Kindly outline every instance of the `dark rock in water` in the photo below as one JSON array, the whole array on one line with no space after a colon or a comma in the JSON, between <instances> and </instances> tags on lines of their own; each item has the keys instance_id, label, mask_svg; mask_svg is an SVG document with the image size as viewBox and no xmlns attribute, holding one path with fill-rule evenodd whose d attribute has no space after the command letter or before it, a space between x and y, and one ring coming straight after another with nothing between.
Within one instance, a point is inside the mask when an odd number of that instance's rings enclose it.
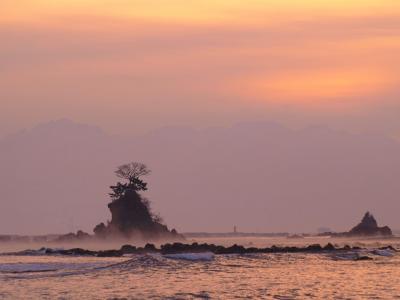
<instances>
[{"instance_id":1,"label":"dark rock in water","mask_svg":"<svg viewBox=\"0 0 400 300\"><path fill-rule=\"evenodd\" d=\"M290 247L288 246L281 249L283 252L291 253L295 253L298 252L299 248L297 247Z\"/></svg>"},{"instance_id":2,"label":"dark rock in water","mask_svg":"<svg viewBox=\"0 0 400 300\"><path fill-rule=\"evenodd\" d=\"M314 245L309 245L306 249L309 251L321 251L323 249L320 244L312 244Z\"/></svg>"},{"instance_id":3,"label":"dark rock in water","mask_svg":"<svg viewBox=\"0 0 400 300\"><path fill-rule=\"evenodd\" d=\"M274 252L282 252L282 248L280 247L278 247L274 245L269 249L267 248L265 249L268 253L269 251L269 250L273 253Z\"/></svg>"},{"instance_id":4,"label":"dark rock in water","mask_svg":"<svg viewBox=\"0 0 400 300\"><path fill-rule=\"evenodd\" d=\"M135 246L129 245L123 245L120 250L123 254L131 254L136 253L137 249Z\"/></svg>"},{"instance_id":5,"label":"dark rock in water","mask_svg":"<svg viewBox=\"0 0 400 300\"><path fill-rule=\"evenodd\" d=\"M191 245L180 243L176 243L170 244L168 243L161 246L161 252L164 254L171 254L188 252L192 252L196 249L198 249L198 245L199 244L195 243Z\"/></svg>"},{"instance_id":6,"label":"dark rock in water","mask_svg":"<svg viewBox=\"0 0 400 300\"><path fill-rule=\"evenodd\" d=\"M395 248L391 245L387 246L378 248L380 249L378 250L390 250L395 252L399 252L399 250Z\"/></svg>"},{"instance_id":7,"label":"dark rock in water","mask_svg":"<svg viewBox=\"0 0 400 300\"><path fill-rule=\"evenodd\" d=\"M326 251L332 251L337 249L330 243L329 243L322 249Z\"/></svg>"},{"instance_id":8,"label":"dark rock in water","mask_svg":"<svg viewBox=\"0 0 400 300\"><path fill-rule=\"evenodd\" d=\"M147 252L157 252L157 248L154 246L156 245L150 244L149 243L145 245L144 250Z\"/></svg>"},{"instance_id":9,"label":"dark rock in water","mask_svg":"<svg viewBox=\"0 0 400 300\"><path fill-rule=\"evenodd\" d=\"M54 252L54 250L50 248L46 248L42 247L44 248L39 249L39 252L44 252L46 254L53 254Z\"/></svg>"},{"instance_id":10,"label":"dark rock in water","mask_svg":"<svg viewBox=\"0 0 400 300\"><path fill-rule=\"evenodd\" d=\"M92 256L96 255L96 252L80 248L72 248L74 249L62 250L52 250L53 252L51 253L54 253L64 255L84 256Z\"/></svg>"},{"instance_id":11,"label":"dark rock in water","mask_svg":"<svg viewBox=\"0 0 400 300\"><path fill-rule=\"evenodd\" d=\"M246 248L240 245L233 245L229 247L219 246L212 244L200 244L196 243L190 244L175 243L173 244L166 244L161 246L161 253L164 254L189 253L204 252L212 252L215 254L234 254L257 253L288 253L311 252L333 251L337 250L333 245L329 244L323 248L318 244L311 245L305 248L299 247L291 247L289 246L285 247L273 246L269 248L258 248L254 247Z\"/></svg>"},{"instance_id":12,"label":"dark rock in water","mask_svg":"<svg viewBox=\"0 0 400 300\"><path fill-rule=\"evenodd\" d=\"M119 257L123 255L123 252L120 250L105 250L103 251L99 251L97 254L98 257Z\"/></svg>"},{"instance_id":13,"label":"dark rock in water","mask_svg":"<svg viewBox=\"0 0 400 300\"><path fill-rule=\"evenodd\" d=\"M226 248L227 252L230 253L237 254L241 254L246 253L246 249L242 246L235 244L233 246Z\"/></svg>"},{"instance_id":14,"label":"dark rock in water","mask_svg":"<svg viewBox=\"0 0 400 300\"><path fill-rule=\"evenodd\" d=\"M359 256L354 260L359 261L364 261L373 260L373 258L366 256Z\"/></svg>"},{"instance_id":15,"label":"dark rock in water","mask_svg":"<svg viewBox=\"0 0 400 300\"><path fill-rule=\"evenodd\" d=\"M8 253L14 255L36 255L51 254L72 255L106 257L119 257L125 254L138 254L153 253L170 254L193 253L211 252L215 254L239 254L262 253L326 253L327 251L331 252L352 253L353 255L352 259L359 260L370 260L370 257L360 257L358 250L362 250L362 248L356 247L351 247L347 245L341 248L336 247L330 243L323 247L318 244L314 244L304 247L285 246L287 247L274 246L263 248L252 247L248 248L236 244L229 247L205 243L201 244L196 243L190 244L178 243L169 243L162 245L159 249L152 244L148 244L144 247L137 247L130 245L124 245L118 250L91 251L79 248L75 248L66 250L62 250L46 248L42 248L38 250L27 250L15 253ZM377 255L385 255L385 252L378 252L384 250L399 251L391 246L387 246L376 250Z\"/></svg>"},{"instance_id":16,"label":"dark rock in water","mask_svg":"<svg viewBox=\"0 0 400 300\"><path fill-rule=\"evenodd\" d=\"M392 232L390 228L388 226L380 227L378 225L373 215L368 212L367 212L360 223L349 231L349 235L354 236L373 236L377 235L382 236L392 236Z\"/></svg>"}]
</instances>

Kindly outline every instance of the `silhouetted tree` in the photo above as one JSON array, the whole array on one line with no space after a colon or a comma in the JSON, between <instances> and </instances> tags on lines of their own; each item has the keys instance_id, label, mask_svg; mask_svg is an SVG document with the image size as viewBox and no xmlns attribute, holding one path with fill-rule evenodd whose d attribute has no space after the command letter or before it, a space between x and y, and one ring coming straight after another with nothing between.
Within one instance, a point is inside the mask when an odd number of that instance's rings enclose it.
<instances>
[{"instance_id":1,"label":"silhouetted tree","mask_svg":"<svg viewBox=\"0 0 400 300\"><path fill-rule=\"evenodd\" d=\"M118 167L115 173L119 178L124 179L128 181L127 183L123 183L119 182L114 186L110 186L113 192L109 194L113 200L118 199L124 195L127 190L139 191L143 191L147 190L147 183L143 181L140 177L150 174L150 171L145 164L136 162L130 162L132 163L122 165Z\"/></svg>"},{"instance_id":2,"label":"silhouetted tree","mask_svg":"<svg viewBox=\"0 0 400 300\"><path fill-rule=\"evenodd\" d=\"M115 172L118 177L123 179L132 180L139 177L150 174L151 172L144 163L132 162L130 163L119 166L116 172Z\"/></svg>"},{"instance_id":3,"label":"silhouetted tree","mask_svg":"<svg viewBox=\"0 0 400 300\"><path fill-rule=\"evenodd\" d=\"M170 231L158 214L154 214L151 210L150 201L142 196L140 192L147 190L147 183L140 178L151 173L145 164L136 162L131 163L122 165L118 167L115 173L119 178L124 180L121 182L117 182L116 185L110 187L112 191L110 194L112 201L108 204L111 214L111 221L106 225L102 222L94 228L95 235L99 237L106 238L110 236L122 234L124 236L128 237L133 234L140 233L143 237L150 238L165 236L176 238L182 238L176 231Z\"/></svg>"},{"instance_id":4,"label":"silhouetted tree","mask_svg":"<svg viewBox=\"0 0 400 300\"><path fill-rule=\"evenodd\" d=\"M114 200L118 199L123 196L125 191L127 188L127 184L123 184L119 182L114 186L110 186L110 187L113 192L108 194L110 195L110 197Z\"/></svg>"}]
</instances>

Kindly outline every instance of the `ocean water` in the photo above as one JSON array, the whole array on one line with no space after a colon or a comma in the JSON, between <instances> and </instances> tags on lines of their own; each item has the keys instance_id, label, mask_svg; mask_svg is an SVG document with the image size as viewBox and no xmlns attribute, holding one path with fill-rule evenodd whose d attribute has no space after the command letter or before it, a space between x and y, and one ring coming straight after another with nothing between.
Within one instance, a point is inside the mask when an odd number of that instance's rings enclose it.
<instances>
[{"instance_id":1,"label":"ocean water","mask_svg":"<svg viewBox=\"0 0 400 300\"><path fill-rule=\"evenodd\" d=\"M214 255L210 253L164 256L160 254L134 255L118 258L75 257L51 255L36 255L22 256L0 255L0 299L400 299L400 253L392 251L373 251L378 247L387 244L391 244L397 247L396 241L380 241L376 240L364 241L345 241L349 244L361 244L367 248L359 253L352 251L342 253L290 254ZM271 243L280 244L310 244L310 240L304 241L274 240L252 238L241 242L260 246ZM369 256L373 260L355 261L355 256ZM219 244L230 244L233 240L225 239Z\"/></svg>"}]
</instances>

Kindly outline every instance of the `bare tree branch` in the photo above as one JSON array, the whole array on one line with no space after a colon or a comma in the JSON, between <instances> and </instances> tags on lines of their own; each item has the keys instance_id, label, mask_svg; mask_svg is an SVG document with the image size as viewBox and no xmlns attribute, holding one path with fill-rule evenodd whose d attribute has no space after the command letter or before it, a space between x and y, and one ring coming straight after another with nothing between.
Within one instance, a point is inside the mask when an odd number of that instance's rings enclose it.
<instances>
[{"instance_id":1,"label":"bare tree branch","mask_svg":"<svg viewBox=\"0 0 400 300\"><path fill-rule=\"evenodd\" d=\"M141 177L150 174L151 171L149 170L145 164L136 162L130 162L132 163L122 165L118 167L117 171L115 171L116 175L120 178L132 181Z\"/></svg>"}]
</instances>

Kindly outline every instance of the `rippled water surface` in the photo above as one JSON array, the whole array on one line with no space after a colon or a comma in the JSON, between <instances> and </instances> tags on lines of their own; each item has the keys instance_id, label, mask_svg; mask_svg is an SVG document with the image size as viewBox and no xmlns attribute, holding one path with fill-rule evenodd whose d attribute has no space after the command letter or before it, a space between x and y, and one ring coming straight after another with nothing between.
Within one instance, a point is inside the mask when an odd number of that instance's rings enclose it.
<instances>
[{"instance_id":1,"label":"rippled water surface","mask_svg":"<svg viewBox=\"0 0 400 300\"><path fill-rule=\"evenodd\" d=\"M116 298L139 299L233 299L239 298L282 299L400 299L400 254L395 252L374 254L367 249L358 255L367 255L374 259L363 261L353 261L355 253L287 254L272 254L199 256L199 260L186 260L180 258L168 258L159 254L141 255L119 258L69 257L61 256L0 256L0 298L21 299L109 299Z\"/></svg>"}]
</instances>

